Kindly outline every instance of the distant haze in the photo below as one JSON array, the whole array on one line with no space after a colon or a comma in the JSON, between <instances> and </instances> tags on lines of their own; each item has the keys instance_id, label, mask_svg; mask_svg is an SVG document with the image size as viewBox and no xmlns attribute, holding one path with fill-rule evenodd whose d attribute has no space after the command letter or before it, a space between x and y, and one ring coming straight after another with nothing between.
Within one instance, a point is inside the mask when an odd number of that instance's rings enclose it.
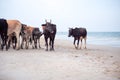
<instances>
[{"instance_id":1,"label":"distant haze","mask_svg":"<svg viewBox=\"0 0 120 80\"><path fill-rule=\"evenodd\" d=\"M0 0L0 18L11 19L17 19L21 21L22 23L36 27L41 27L41 24L45 23L45 19L52 20L52 23L55 23L57 26L57 31L68 31L68 28L71 27L86 27L89 32L95 31L96 32L107 32L116 31L120 31L120 0Z\"/></svg>"}]
</instances>

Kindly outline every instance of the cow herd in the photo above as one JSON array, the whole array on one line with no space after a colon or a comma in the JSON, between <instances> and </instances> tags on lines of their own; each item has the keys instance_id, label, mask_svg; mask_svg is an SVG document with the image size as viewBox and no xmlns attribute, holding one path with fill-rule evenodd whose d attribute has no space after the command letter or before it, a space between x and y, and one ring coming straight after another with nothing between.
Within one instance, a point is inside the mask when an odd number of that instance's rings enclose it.
<instances>
[{"instance_id":1,"label":"cow herd","mask_svg":"<svg viewBox=\"0 0 120 80\"><path fill-rule=\"evenodd\" d=\"M49 23L46 19L45 21L46 23L41 25L43 30L43 32L40 31L38 27L29 26L20 22L19 20L8 20L1 18L0 21L0 48L2 51L5 47L7 51L10 47L11 46L15 49L17 50L25 48L28 49L30 44L31 46L32 44L32 48L36 48L37 49L38 47L41 48L40 43L40 38L43 34L44 36L46 49L45 49L46 51L51 50L49 51L54 51L54 42L57 30L56 25L57 24L52 24L50 19L50 22ZM81 45L80 47L81 49L82 43L83 38L85 41L85 49L86 47L86 42L87 34L87 30L84 28L69 28L69 30L68 37L72 36L74 37L74 41L73 45L74 44L76 49L78 49L79 45L79 40L81 41ZM75 44L76 40L78 41L76 46L76 44ZM21 44L20 42L21 39Z\"/></svg>"}]
</instances>

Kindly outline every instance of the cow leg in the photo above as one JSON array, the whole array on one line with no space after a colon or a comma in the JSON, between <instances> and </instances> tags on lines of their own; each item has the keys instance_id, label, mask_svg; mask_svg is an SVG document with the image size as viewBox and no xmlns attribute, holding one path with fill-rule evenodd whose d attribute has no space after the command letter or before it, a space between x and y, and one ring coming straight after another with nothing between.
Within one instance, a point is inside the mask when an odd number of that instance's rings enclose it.
<instances>
[{"instance_id":1,"label":"cow leg","mask_svg":"<svg viewBox=\"0 0 120 80\"><path fill-rule=\"evenodd\" d=\"M52 50L54 50L54 38L52 41Z\"/></svg>"},{"instance_id":2,"label":"cow leg","mask_svg":"<svg viewBox=\"0 0 120 80\"><path fill-rule=\"evenodd\" d=\"M81 45L80 44L80 49L82 49L82 37L80 37Z\"/></svg>"},{"instance_id":3,"label":"cow leg","mask_svg":"<svg viewBox=\"0 0 120 80\"><path fill-rule=\"evenodd\" d=\"M6 50L8 50L10 46L10 44L11 40L10 42L11 36L8 36L8 38L6 44Z\"/></svg>"},{"instance_id":4,"label":"cow leg","mask_svg":"<svg viewBox=\"0 0 120 80\"><path fill-rule=\"evenodd\" d=\"M1 35L1 48L3 51L4 47L4 37L2 33Z\"/></svg>"},{"instance_id":5,"label":"cow leg","mask_svg":"<svg viewBox=\"0 0 120 80\"><path fill-rule=\"evenodd\" d=\"M37 50L37 42L34 41L34 45Z\"/></svg>"},{"instance_id":6,"label":"cow leg","mask_svg":"<svg viewBox=\"0 0 120 80\"><path fill-rule=\"evenodd\" d=\"M8 49L9 49L12 42L11 43L11 38L8 42ZM12 45L13 47L13 44Z\"/></svg>"},{"instance_id":7,"label":"cow leg","mask_svg":"<svg viewBox=\"0 0 120 80\"><path fill-rule=\"evenodd\" d=\"M16 45L16 50L19 50L20 48L20 38L19 33L16 33L17 44Z\"/></svg>"},{"instance_id":8,"label":"cow leg","mask_svg":"<svg viewBox=\"0 0 120 80\"><path fill-rule=\"evenodd\" d=\"M75 42L76 42L76 38L74 38L74 43L73 43L76 49L77 49Z\"/></svg>"},{"instance_id":9,"label":"cow leg","mask_svg":"<svg viewBox=\"0 0 120 80\"><path fill-rule=\"evenodd\" d=\"M37 36L33 35L31 41L32 39L32 48L34 48L32 49L37 48L36 43L36 37Z\"/></svg>"},{"instance_id":10,"label":"cow leg","mask_svg":"<svg viewBox=\"0 0 120 80\"><path fill-rule=\"evenodd\" d=\"M45 43L46 47L46 51L48 51L48 37L45 37L45 39L46 45Z\"/></svg>"},{"instance_id":11,"label":"cow leg","mask_svg":"<svg viewBox=\"0 0 120 80\"><path fill-rule=\"evenodd\" d=\"M11 40L13 49L17 48L16 47L17 40L16 42L16 37L12 37Z\"/></svg>"},{"instance_id":12,"label":"cow leg","mask_svg":"<svg viewBox=\"0 0 120 80\"><path fill-rule=\"evenodd\" d=\"M8 39L7 35L5 35L5 45L7 49L7 39ZM7 33L6 33L7 34Z\"/></svg>"},{"instance_id":13,"label":"cow leg","mask_svg":"<svg viewBox=\"0 0 120 80\"><path fill-rule=\"evenodd\" d=\"M40 43L40 38L38 39L39 47L40 48L41 48Z\"/></svg>"},{"instance_id":14,"label":"cow leg","mask_svg":"<svg viewBox=\"0 0 120 80\"><path fill-rule=\"evenodd\" d=\"M41 48L40 43L40 38L38 39L39 47L40 48Z\"/></svg>"},{"instance_id":15,"label":"cow leg","mask_svg":"<svg viewBox=\"0 0 120 80\"><path fill-rule=\"evenodd\" d=\"M49 43L50 47L50 51L52 51L52 39L51 37Z\"/></svg>"},{"instance_id":16,"label":"cow leg","mask_svg":"<svg viewBox=\"0 0 120 80\"><path fill-rule=\"evenodd\" d=\"M37 50L37 37L35 35L34 40L34 45Z\"/></svg>"},{"instance_id":17,"label":"cow leg","mask_svg":"<svg viewBox=\"0 0 120 80\"><path fill-rule=\"evenodd\" d=\"M29 47L29 37L27 37L25 41L26 42L25 47L27 50Z\"/></svg>"},{"instance_id":18,"label":"cow leg","mask_svg":"<svg viewBox=\"0 0 120 80\"><path fill-rule=\"evenodd\" d=\"M5 49L4 48L4 42L2 38L1 43L1 50Z\"/></svg>"},{"instance_id":19,"label":"cow leg","mask_svg":"<svg viewBox=\"0 0 120 80\"><path fill-rule=\"evenodd\" d=\"M35 46L35 41L33 37L31 37L32 47L34 50Z\"/></svg>"},{"instance_id":20,"label":"cow leg","mask_svg":"<svg viewBox=\"0 0 120 80\"><path fill-rule=\"evenodd\" d=\"M1 48L1 34L0 36L0 50Z\"/></svg>"},{"instance_id":21,"label":"cow leg","mask_svg":"<svg viewBox=\"0 0 120 80\"><path fill-rule=\"evenodd\" d=\"M7 32L6 34L1 33L1 48L3 51L4 47L5 45L6 47L7 35L6 36Z\"/></svg>"},{"instance_id":22,"label":"cow leg","mask_svg":"<svg viewBox=\"0 0 120 80\"><path fill-rule=\"evenodd\" d=\"M78 50L79 44L79 39L78 37L77 48Z\"/></svg>"},{"instance_id":23,"label":"cow leg","mask_svg":"<svg viewBox=\"0 0 120 80\"><path fill-rule=\"evenodd\" d=\"M16 48L17 40L15 36L14 41L14 50Z\"/></svg>"},{"instance_id":24,"label":"cow leg","mask_svg":"<svg viewBox=\"0 0 120 80\"><path fill-rule=\"evenodd\" d=\"M1 40L1 36L0 39L0 50L1 48L1 44L2 44Z\"/></svg>"},{"instance_id":25,"label":"cow leg","mask_svg":"<svg viewBox=\"0 0 120 80\"><path fill-rule=\"evenodd\" d=\"M24 41L23 36L22 38L21 45L21 49L23 49Z\"/></svg>"},{"instance_id":26,"label":"cow leg","mask_svg":"<svg viewBox=\"0 0 120 80\"><path fill-rule=\"evenodd\" d=\"M50 51L54 50L54 37L52 37L51 40L51 44Z\"/></svg>"},{"instance_id":27,"label":"cow leg","mask_svg":"<svg viewBox=\"0 0 120 80\"><path fill-rule=\"evenodd\" d=\"M33 35L31 39L32 45L33 50L35 47L35 37Z\"/></svg>"},{"instance_id":28,"label":"cow leg","mask_svg":"<svg viewBox=\"0 0 120 80\"><path fill-rule=\"evenodd\" d=\"M13 49L15 49L15 43L12 41L11 41Z\"/></svg>"},{"instance_id":29,"label":"cow leg","mask_svg":"<svg viewBox=\"0 0 120 80\"><path fill-rule=\"evenodd\" d=\"M28 38L25 42L25 48L28 49L29 41L29 40Z\"/></svg>"},{"instance_id":30,"label":"cow leg","mask_svg":"<svg viewBox=\"0 0 120 80\"><path fill-rule=\"evenodd\" d=\"M86 40L87 38L86 37L84 38L85 44L84 43L85 47L83 48L87 49L86 46Z\"/></svg>"}]
</instances>

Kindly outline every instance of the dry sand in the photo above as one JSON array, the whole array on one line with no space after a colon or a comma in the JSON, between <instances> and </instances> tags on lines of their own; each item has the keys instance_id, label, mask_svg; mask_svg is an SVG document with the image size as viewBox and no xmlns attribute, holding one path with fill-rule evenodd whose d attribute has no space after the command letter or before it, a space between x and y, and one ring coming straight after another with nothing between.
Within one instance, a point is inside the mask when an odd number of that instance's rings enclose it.
<instances>
[{"instance_id":1,"label":"dry sand","mask_svg":"<svg viewBox=\"0 0 120 80\"><path fill-rule=\"evenodd\" d=\"M55 51L45 51L44 41L42 39L41 44L42 49L31 49L31 48L27 50L25 49L17 51L12 49L12 48L8 51L0 51L0 80L120 80L120 48L115 48L107 46L87 45L87 49L76 50L73 45L72 42L63 40L56 40L55 43Z\"/></svg>"}]
</instances>

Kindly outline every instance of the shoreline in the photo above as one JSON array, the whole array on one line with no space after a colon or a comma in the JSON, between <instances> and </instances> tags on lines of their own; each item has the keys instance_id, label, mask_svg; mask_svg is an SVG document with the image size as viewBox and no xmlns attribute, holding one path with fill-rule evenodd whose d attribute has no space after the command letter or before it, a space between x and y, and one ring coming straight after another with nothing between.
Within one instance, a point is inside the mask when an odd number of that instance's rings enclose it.
<instances>
[{"instance_id":1,"label":"shoreline","mask_svg":"<svg viewBox=\"0 0 120 80\"><path fill-rule=\"evenodd\" d=\"M88 32L87 37L87 42L88 44L101 45L109 46L116 47L120 47L120 39L119 35L120 37L120 32ZM55 36L59 39L68 40L70 41L73 41L73 37L68 37L68 32L58 32L59 33Z\"/></svg>"}]
</instances>

